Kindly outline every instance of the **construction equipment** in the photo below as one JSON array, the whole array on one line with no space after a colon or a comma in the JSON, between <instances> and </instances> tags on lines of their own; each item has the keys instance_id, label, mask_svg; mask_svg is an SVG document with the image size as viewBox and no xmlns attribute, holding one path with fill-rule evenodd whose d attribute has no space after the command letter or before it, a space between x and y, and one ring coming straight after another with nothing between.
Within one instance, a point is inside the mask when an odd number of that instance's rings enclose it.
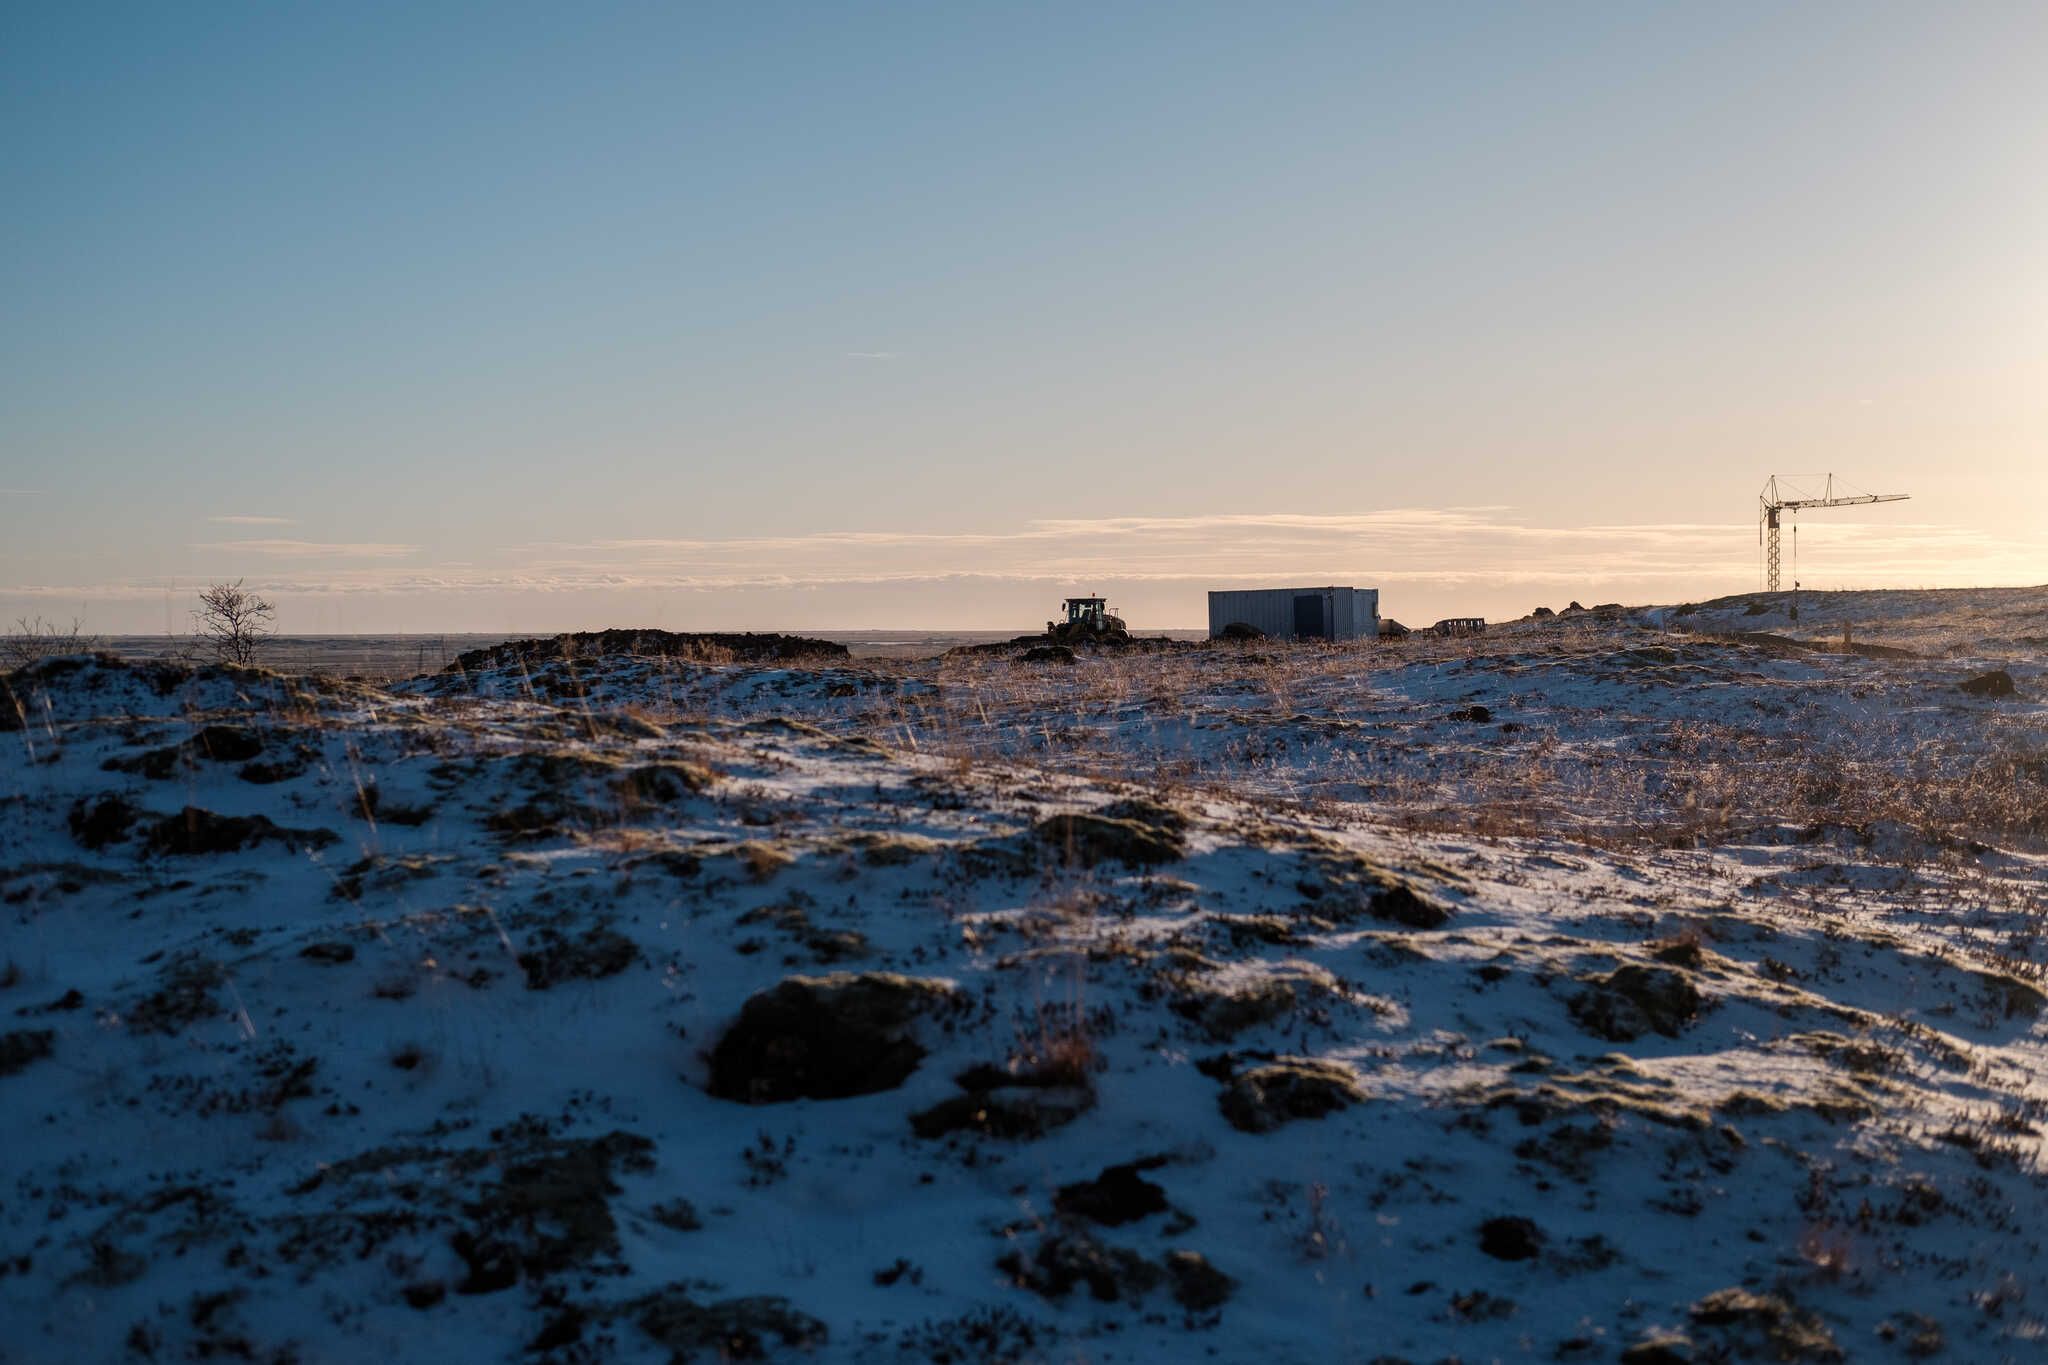
<instances>
[{"instance_id":1,"label":"construction equipment","mask_svg":"<svg viewBox=\"0 0 2048 1365\"><path fill-rule=\"evenodd\" d=\"M1837 477L1829 473L1821 496L1811 497L1786 478L1784 490L1780 488L1780 476L1770 476L1760 495L1759 541L1766 549L1766 569L1767 591L1780 590L1781 568L1780 529L1781 514L1805 509L1857 505L1907 500L1910 495L1896 493L1882 494L1847 492L1838 495L1836 489ZM1794 533L1796 551L1796 520Z\"/></svg>"},{"instance_id":2,"label":"construction equipment","mask_svg":"<svg viewBox=\"0 0 2048 1365\"><path fill-rule=\"evenodd\" d=\"M1078 597L1063 600L1065 621L1048 621L1046 634L1053 642L1065 644L1110 639L1128 639L1127 626L1123 619L1110 611L1106 599L1101 597Z\"/></svg>"}]
</instances>

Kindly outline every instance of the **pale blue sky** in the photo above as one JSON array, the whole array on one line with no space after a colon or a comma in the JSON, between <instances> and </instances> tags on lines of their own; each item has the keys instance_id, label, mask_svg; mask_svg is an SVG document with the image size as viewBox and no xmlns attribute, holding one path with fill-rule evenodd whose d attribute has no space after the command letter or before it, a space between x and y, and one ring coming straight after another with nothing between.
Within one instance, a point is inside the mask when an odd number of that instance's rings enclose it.
<instances>
[{"instance_id":1,"label":"pale blue sky","mask_svg":"<svg viewBox=\"0 0 2048 1365\"><path fill-rule=\"evenodd\" d=\"M2048 581L2048 7L2038 4L1134 6L193 5L9 5L0 15L0 528L0 612L41 612L111 631L179 626L193 584L238 575L280 597L290 630L1029 624L1070 588L1105 589L1150 625L1200 623L1204 588L1272 579L1380 583L1395 615L1515 614L1538 602L1683 599L1754 586L1754 495L1767 474L1831 469L1914 502L1808 519L1802 577L1822 585Z\"/></svg>"}]
</instances>

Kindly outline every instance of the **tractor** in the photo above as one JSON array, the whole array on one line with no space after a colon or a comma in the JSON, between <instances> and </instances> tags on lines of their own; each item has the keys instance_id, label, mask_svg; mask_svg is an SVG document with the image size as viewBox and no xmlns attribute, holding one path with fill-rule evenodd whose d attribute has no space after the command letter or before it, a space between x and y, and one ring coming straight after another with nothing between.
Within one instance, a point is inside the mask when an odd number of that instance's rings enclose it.
<instances>
[{"instance_id":1,"label":"tractor","mask_svg":"<svg viewBox=\"0 0 2048 1365\"><path fill-rule=\"evenodd\" d=\"M1110 611L1104 597L1077 597L1065 599L1062 604L1065 621L1048 621L1045 634L1053 643L1066 644L1093 642L1123 641L1129 639L1125 621Z\"/></svg>"}]
</instances>

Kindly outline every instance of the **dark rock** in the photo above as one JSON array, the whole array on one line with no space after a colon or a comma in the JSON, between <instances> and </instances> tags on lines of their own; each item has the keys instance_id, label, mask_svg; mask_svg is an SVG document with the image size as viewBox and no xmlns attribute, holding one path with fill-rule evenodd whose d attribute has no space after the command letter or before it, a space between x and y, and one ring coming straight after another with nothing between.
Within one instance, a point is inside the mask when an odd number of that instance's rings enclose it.
<instances>
[{"instance_id":1,"label":"dark rock","mask_svg":"<svg viewBox=\"0 0 2048 1365\"><path fill-rule=\"evenodd\" d=\"M625 970L641 958L638 944L604 925L597 925L572 939L552 927L541 928L526 951L519 953L517 961L526 974L527 988L542 991L563 981L578 979L601 979Z\"/></svg>"},{"instance_id":2,"label":"dark rock","mask_svg":"<svg viewBox=\"0 0 2048 1365\"><path fill-rule=\"evenodd\" d=\"M245 762L253 759L263 751L263 741L254 731L240 727L217 724L206 726L186 741L181 747L192 756L218 762Z\"/></svg>"},{"instance_id":3,"label":"dark rock","mask_svg":"<svg viewBox=\"0 0 2048 1365\"><path fill-rule=\"evenodd\" d=\"M2016 689L2014 681L2006 670L1994 670L1966 680L1958 684L1958 689L1967 695L1990 698L2001 698L2015 696Z\"/></svg>"},{"instance_id":4,"label":"dark rock","mask_svg":"<svg viewBox=\"0 0 2048 1365\"><path fill-rule=\"evenodd\" d=\"M1406 879L1358 854L1336 850L1320 850L1308 856L1304 875L1297 881L1297 888L1314 902L1316 915L1342 922L1362 913L1378 919L1417 929L1441 928L1451 917L1450 909L1421 894Z\"/></svg>"},{"instance_id":5,"label":"dark rock","mask_svg":"<svg viewBox=\"0 0 2048 1365\"><path fill-rule=\"evenodd\" d=\"M1613 1042L1631 1041L1650 1031L1673 1037L1697 1014L1705 1001L1684 972L1670 968L1653 968L1630 964L1585 983L1587 988L1568 1002L1572 1017L1589 1032Z\"/></svg>"},{"instance_id":6,"label":"dark rock","mask_svg":"<svg viewBox=\"0 0 2048 1365\"><path fill-rule=\"evenodd\" d=\"M1540 619L1553 618L1556 614L1551 608L1540 606L1533 610L1531 614L1533 618Z\"/></svg>"},{"instance_id":7,"label":"dark rock","mask_svg":"<svg viewBox=\"0 0 2048 1365\"><path fill-rule=\"evenodd\" d=\"M1172 1282L1173 1297L1184 1308L1192 1312L1209 1312L1221 1307L1235 1289L1236 1283L1231 1277L1218 1270L1200 1253L1187 1250L1174 1250L1165 1257L1165 1268Z\"/></svg>"},{"instance_id":8,"label":"dark rock","mask_svg":"<svg viewBox=\"0 0 2048 1365\"><path fill-rule=\"evenodd\" d=\"M1483 705L1474 704L1464 707L1455 709L1447 713L1446 719L1456 721L1475 723L1486 723L1491 721L1492 715L1490 709Z\"/></svg>"},{"instance_id":9,"label":"dark rock","mask_svg":"<svg viewBox=\"0 0 2048 1365\"><path fill-rule=\"evenodd\" d=\"M619 1170L644 1171L652 1167L653 1142L636 1134L618 1130L593 1138L543 1140L510 1158L498 1182L485 1187L464 1210L469 1222L452 1243L470 1268L469 1277L456 1287L460 1293L484 1293L507 1287L521 1276L545 1276L619 1254L620 1244L608 1197L620 1192L613 1175Z\"/></svg>"},{"instance_id":10,"label":"dark rock","mask_svg":"<svg viewBox=\"0 0 2048 1365\"><path fill-rule=\"evenodd\" d=\"M1219 633L1217 638L1228 641L1253 641L1266 639L1266 633L1258 628L1247 623L1234 622L1226 625Z\"/></svg>"},{"instance_id":11,"label":"dark rock","mask_svg":"<svg viewBox=\"0 0 2048 1365\"><path fill-rule=\"evenodd\" d=\"M1073 1121L1093 1107L1094 1097L1082 1087L1066 1087L1048 1090L1014 1089L1000 1090L979 1090L946 1099L911 1116L910 1122L915 1135L928 1141L962 1131L1004 1140L1032 1140Z\"/></svg>"},{"instance_id":12,"label":"dark rock","mask_svg":"<svg viewBox=\"0 0 2048 1365\"><path fill-rule=\"evenodd\" d=\"M50 1057L54 1051L54 1031L49 1029L11 1031L0 1035L0 1078L16 1074L35 1062Z\"/></svg>"},{"instance_id":13,"label":"dark rock","mask_svg":"<svg viewBox=\"0 0 2048 1365\"><path fill-rule=\"evenodd\" d=\"M95 851L128 838L132 827L142 812L118 795L109 794L90 800L82 799L73 805L67 822L74 839L87 849Z\"/></svg>"},{"instance_id":14,"label":"dark rock","mask_svg":"<svg viewBox=\"0 0 2048 1365\"><path fill-rule=\"evenodd\" d=\"M1069 646L1055 644L1035 646L1024 651L1016 660L1019 664L1039 663L1075 664L1078 658L1075 651Z\"/></svg>"},{"instance_id":15,"label":"dark rock","mask_svg":"<svg viewBox=\"0 0 2048 1365\"><path fill-rule=\"evenodd\" d=\"M149 828L146 840L150 853L188 856L239 851L266 841L280 842L293 851L303 848L321 849L338 841L338 836L325 829L300 830L278 826L264 815L240 816L223 815L188 805L180 813L162 818Z\"/></svg>"},{"instance_id":16,"label":"dark rock","mask_svg":"<svg viewBox=\"0 0 2048 1365\"><path fill-rule=\"evenodd\" d=\"M1077 1287L1085 1286L1092 1298L1105 1303L1139 1298L1160 1284L1166 1274L1159 1266L1138 1253L1124 1248L1107 1246L1082 1231L1072 1230L1045 1236L1028 1259L1020 1252L1007 1253L998 1263L1016 1285L1048 1299L1063 1298Z\"/></svg>"},{"instance_id":17,"label":"dark rock","mask_svg":"<svg viewBox=\"0 0 2048 1365\"><path fill-rule=\"evenodd\" d=\"M1040 843L1065 855L1080 867L1091 867L1112 860L1135 866L1157 865L1173 861L1185 854L1185 842L1176 832L1137 820L1092 813L1064 813L1047 817L1032 828L1032 836Z\"/></svg>"},{"instance_id":18,"label":"dark rock","mask_svg":"<svg viewBox=\"0 0 2048 1365\"><path fill-rule=\"evenodd\" d=\"M1515 1261L1532 1259L1540 1254L1546 1239L1542 1231L1534 1221L1524 1217L1505 1216L1488 1219L1480 1228L1480 1247L1485 1254L1500 1260Z\"/></svg>"},{"instance_id":19,"label":"dark rock","mask_svg":"<svg viewBox=\"0 0 2048 1365\"><path fill-rule=\"evenodd\" d=\"M426 1280L407 1285L401 1293L409 1306L422 1310L433 1307L444 1301L447 1291L445 1283L439 1280Z\"/></svg>"},{"instance_id":20,"label":"dark rock","mask_svg":"<svg viewBox=\"0 0 2048 1365\"><path fill-rule=\"evenodd\" d=\"M1268 1063L1236 1074L1220 1097L1219 1108L1232 1126L1246 1132L1265 1133L1295 1119L1318 1119L1366 1098L1353 1072L1343 1064L1301 1057L1279 1057Z\"/></svg>"},{"instance_id":21,"label":"dark rock","mask_svg":"<svg viewBox=\"0 0 2048 1365\"><path fill-rule=\"evenodd\" d=\"M219 1016L223 1011L214 990L228 978L225 970L212 960L196 956L183 956L172 960L159 973L157 990L132 1005L125 1013L125 1021L130 1031L174 1034L200 1019Z\"/></svg>"},{"instance_id":22,"label":"dark rock","mask_svg":"<svg viewBox=\"0 0 2048 1365\"><path fill-rule=\"evenodd\" d=\"M323 941L313 943L300 950L299 957L325 965L338 965L352 962L356 955L355 949L351 944L335 941Z\"/></svg>"},{"instance_id":23,"label":"dark rock","mask_svg":"<svg viewBox=\"0 0 2048 1365\"><path fill-rule=\"evenodd\" d=\"M926 1053L910 1027L919 1016L958 1001L958 990L949 983L885 973L839 973L823 977L794 977L750 998L711 1054L710 1094L753 1105L805 1098L840 1098L895 1089L913 1072Z\"/></svg>"},{"instance_id":24,"label":"dark rock","mask_svg":"<svg viewBox=\"0 0 2048 1365\"><path fill-rule=\"evenodd\" d=\"M1661 1333L1641 1340L1623 1350L1619 1358L1621 1365L1693 1365L1695 1358L1693 1342L1683 1335L1675 1333Z\"/></svg>"},{"instance_id":25,"label":"dark rock","mask_svg":"<svg viewBox=\"0 0 2048 1365\"><path fill-rule=\"evenodd\" d=\"M1728 1287L1705 1296L1690 1306L1690 1316L1696 1324L1721 1330L1737 1358L1767 1358L1782 1362L1833 1362L1845 1359L1845 1354L1818 1316L1799 1308L1780 1295L1756 1293L1739 1287Z\"/></svg>"},{"instance_id":26,"label":"dark rock","mask_svg":"<svg viewBox=\"0 0 2048 1365\"><path fill-rule=\"evenodd\" d=\"M482 1238L464 1229L451 1238L451 1246L467 1267L465 1277L455 1286L458 1293L472 1295L498 1292L516 1285L519 1277L519 1261L515 1248L504 1242L490 1238Z\"/></svg>"},{"instance_id":27,"label":"dark rock","mask_svg":"<svg viewBox=\"0 0 2048 1365\"><path fill-rule=\"evenodd\" d=\"M1164 1158L1153 1158L1107 1167L1093 1180L1066 1185L1058 1190L1053 1204L1060 1213L1106 1226L1120 1226L1166 1210L1168 1206L1164 1188L1142 1178L1141 1171L1155 1169L1164 1164Z\"/></svg>"},{"instance_id":28,"label":"dark rock","mask_svg":"<svg viewBox=\"0 0 2048 1365\"><path fill-rule=\"evenodd\" d=\"M678 1283L630 1302L625 1309L642 1332L671 1353L671 1361L689 1362L700 1358L728 1361L768 1359L771 1341L793 1349L806 1350L826 1343L829 1334L826 1323L792 1308L786 1299L774 1296L751 1296L700 1304L690 1296L689 1286Z\"/></svg>"}]
</instances>

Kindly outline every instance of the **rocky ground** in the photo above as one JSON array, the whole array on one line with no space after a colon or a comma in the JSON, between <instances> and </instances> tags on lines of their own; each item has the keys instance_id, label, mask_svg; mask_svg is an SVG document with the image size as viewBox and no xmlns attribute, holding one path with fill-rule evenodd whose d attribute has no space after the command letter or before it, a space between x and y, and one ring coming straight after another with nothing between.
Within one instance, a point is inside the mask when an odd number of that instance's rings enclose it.
<instances>
[{"instance_id":1,"label":"rocky ground","mask_svg":"<svg viewBox=\"0 0 2048 1365\"><path fill-rule=\"evenodd\" d=\"M2025 644L1901 659L1791 651L1636 615L1393 650L1250 646L1028 664L997 656L889 666L605 657L489 666L387 688L228 669L57 659L6 679L0 747L0 1359L1109 1361L2038 1359L2048 1321L2042 1264L2048 668ZM2002 670L2011 691L1962 686Z\"/></svg>"}]
</instances>

